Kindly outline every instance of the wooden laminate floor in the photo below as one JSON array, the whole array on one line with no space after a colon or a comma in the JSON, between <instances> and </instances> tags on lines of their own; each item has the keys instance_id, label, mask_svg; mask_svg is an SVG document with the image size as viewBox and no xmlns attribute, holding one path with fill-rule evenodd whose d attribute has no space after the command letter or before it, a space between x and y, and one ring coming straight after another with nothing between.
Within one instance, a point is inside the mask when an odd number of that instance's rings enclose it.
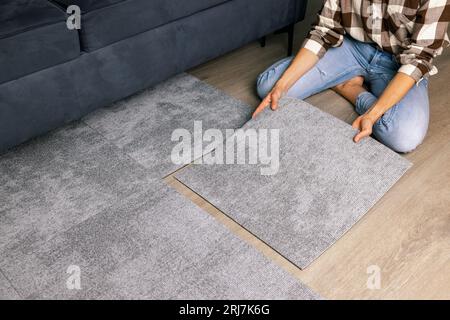
<instances>
[{"instance_id":1,"label":"wooden laminate floor","mask_svg":"<svg viewBox=\"0 0 450 320\"><path fill-rule=\"evenodd\" d=\"M330 249L305 270L300 270L205 201L171 177L166 178L169 183L227 226L231 230L256 247L268 257L306 284L328 299L450 299L450 52L448 51L437 62L440 71L439 75L432 77L430 85L431 109L431 122L428 136L422 146L406 157L414 163L414 167L401 180L365 217ZM286 35L270 36L264 49L255 42L238 50L191 70L190 73L254 107L259 103L254 89L256 76L275 61L285 56ZM307 101L349 123L356 117L351 105L330 90L308 99ZM368 290L368 266L378 266L381 271L381 288Z\"/></svg>"}]
</instances>

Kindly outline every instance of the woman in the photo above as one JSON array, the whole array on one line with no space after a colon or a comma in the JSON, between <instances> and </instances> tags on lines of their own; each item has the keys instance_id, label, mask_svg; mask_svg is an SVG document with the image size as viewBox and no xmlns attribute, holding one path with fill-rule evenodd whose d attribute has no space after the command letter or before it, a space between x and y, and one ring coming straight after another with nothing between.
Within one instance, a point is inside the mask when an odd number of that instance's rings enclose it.
<instances>
[{"instance_id":1,"label":"woman","mask_svg":"<svg viewBox=\"0 0 450 320\"><path fill-rule=\"evenodd\" d=\"M279 99L285 94L302 99L327 89L331 88L351 102L360 116L353 122L353 127L360 132L354 138L355 143L372 134L380 141L395 151L404 153L413 151L423 140L428 129L429 117L428 76L438 73L432 61L449 45L447 30L450 14L450 1L442 0L326 0L318 19L297 56L279 61L259 76L257 83L258 93L263 100L255 112L254 116L270 105L273 111L277 109Z\"/></svg>"}]
</instances>

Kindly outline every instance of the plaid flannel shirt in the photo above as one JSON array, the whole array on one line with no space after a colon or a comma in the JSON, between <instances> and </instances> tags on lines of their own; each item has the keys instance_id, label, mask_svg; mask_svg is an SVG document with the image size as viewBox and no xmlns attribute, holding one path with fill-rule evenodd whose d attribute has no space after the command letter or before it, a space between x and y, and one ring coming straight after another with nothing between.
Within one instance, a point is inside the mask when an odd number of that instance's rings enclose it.
<instances>
[{"instance_id":1,"label":"plaid flannel shirt","mask_svg":"<svg viewBox=\"0 0 450 320\"><path fill-rule=\"evenodd\" d=\"M401 65L399 72L406 74L419 81L422 77L437 74L437 69L433 64L434 58L441 54L444 48L450 44L447 30L450 18L450 1L442 0L326 0L316 22L304 43L303 47L308 49L321 58L330 47L337 47L341 45L346 34L359 41L375 43L380 49L394 54Z\"/></svg>"}]
</instances>

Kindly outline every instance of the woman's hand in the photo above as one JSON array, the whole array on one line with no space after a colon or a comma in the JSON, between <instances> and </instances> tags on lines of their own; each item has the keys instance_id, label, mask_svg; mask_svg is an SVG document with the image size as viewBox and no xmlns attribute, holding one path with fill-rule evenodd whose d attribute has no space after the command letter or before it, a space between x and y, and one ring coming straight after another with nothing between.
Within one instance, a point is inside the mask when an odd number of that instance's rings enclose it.
<instances>
[{"instance_id":1,"label":"woman's hand","mask_svg":"<svg viewBox=\"0 0 450 320\"><path fill-rule=\"evenodd\" d=\"M353 128L360 130L359 134L355 136L354 141L358 142L362 139L371 135L374 124L391 108L402 100L414 85L415 81L412 77L399 72L391 81L378 100L365 114L357 118L353 124Z\"/></svg>"},{"instance_id":2,"label":"woman's hand","mask_svg":"<svg viewBox=\"0 0 450 320\"><path fill-rule=\"evenodd\" d=\"M318 56L314 53L308 49L302 48L293 60L288 68L272 90L267 96L261 103L255 111L252 116L254 118L262 111L268 106L270 105L272 110L276 110L278 107L278 102L281 98L289 89L296 82L305 74L314 67L314 66L319 60Z\"/></svg>"},{"instance_id":3,"label":"woman's hand","mask_svg":"<svg viewBox=\"0 0 450 320\"><path fill-rule=\"evenodd\" d=\"M282 88L282 86L277 84L272 90L260 104L255 111L252 116L252 118L254 118L268 106L270 106L273 111L277 110L278 108L278 103L280 99L284 96L286 90Z\"/></svg>"},{"instance_id":4,"label":"woman's hand","mask_svg":"<svg viewBox=\"0 0 450 320\"><path fill-rule=\"evenodd\" d=\"M377 120L369 113L367 113L363 115L358 117L353 123L352 127L360 131L359 132L354 138L354 142L357 143L361 141L363 139L368 137L372 134L374 125Z\"/></svg>"}]
</instances>

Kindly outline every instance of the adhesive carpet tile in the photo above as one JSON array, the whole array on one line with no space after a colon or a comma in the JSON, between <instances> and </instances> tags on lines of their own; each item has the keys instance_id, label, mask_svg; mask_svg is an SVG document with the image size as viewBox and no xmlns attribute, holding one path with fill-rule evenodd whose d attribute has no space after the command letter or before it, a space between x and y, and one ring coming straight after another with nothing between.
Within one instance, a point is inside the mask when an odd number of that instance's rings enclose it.
<instances>
[{"instance_id":1,"label":"adhesive carpet tile","mask_svg":"<svg viewBox=\"0 0 450 320\"><path fill-rule=\"evenodd\" d=\"M356 132L351 126L304 102L293 98L284 98L277 113L267 110L260 116L246 124L241 133L257 132L258 143L251 143L247 134L232 136L236 149L245 149L247 157L245 164L221 165L191 165L176 174L176 178L280 253L301 268L305 268L341 237L378 202L383 195L394 185L412 165L402 157L370 137L356 145L352 140ZM250 155L267 155L257 159L257 164L250 164ZM278 149L280 155L269 161L271 152L276 155ZM277 140L280 148L274 148Z\"/></svg>"},{"instance_id":2,"label":"adhesive carpet tile","mask_svg":"<svg viewBox=\"0 0 450 320\"><path fill-rule=\"evenodd\" d=\"M0 268L24 299L32 299L321 299L318 295L270 261L252 247L226 229L212 217L162 182L155 188L117 206L107 209L49 240L32 253L24 253L19 250L11 251L0 263Z\"/></svg>"},{"instance_id":3,"label":"adhesive carpet tile","mask_svg":"<svg viewBox=\"0 0 450 320\"><path fill-rule=\"evenodd\" d=\"M200 154L194 156L194 121L200 129L202 133L210 128L219 129L233 129L241 127L250 119L252 110L249 106L229 96L194 77L187 74L181 74L153 88L121 101L110 107L101 109L87 116L84 121L138 162L146 167L155 178L162 178L175 171L195 158L200 156L209 149L213 149L212 143L202 141ZM178 141L173 141L172 136L177 129L185 130L189 134L192 148L191 158L181 165L172 161L171 154Z\"/></svg>"}]
</instances>

